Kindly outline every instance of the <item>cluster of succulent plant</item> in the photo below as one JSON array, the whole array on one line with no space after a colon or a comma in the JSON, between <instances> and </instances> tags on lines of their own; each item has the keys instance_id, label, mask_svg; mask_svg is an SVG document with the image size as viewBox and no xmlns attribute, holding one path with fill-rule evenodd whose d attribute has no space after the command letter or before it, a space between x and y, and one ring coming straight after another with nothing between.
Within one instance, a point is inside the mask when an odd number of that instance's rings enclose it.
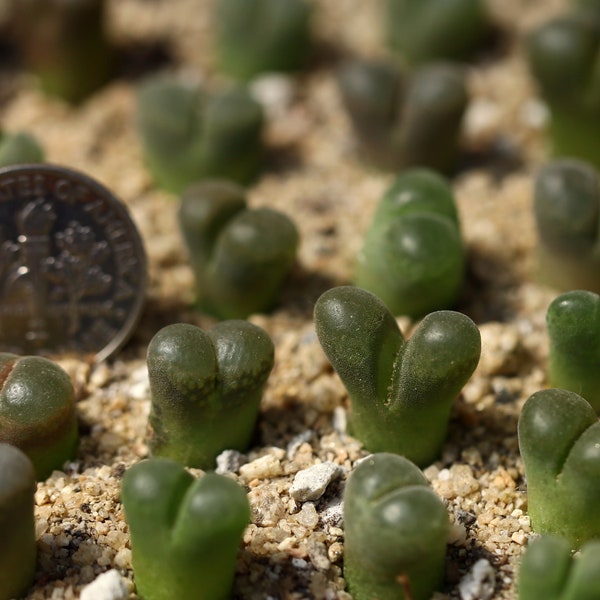
<instances>
[{"instance_id":1,"label":"cluster of succulent plant","mask_svg":"<svg viewBox=\"0 0 600 600\"><path fill-rule=\"evenodd\" d=\"M112 74L115 61L115 53L108 41L104 28L104 18L105 4L103 0L14 0L11 3L11 23L24 61L29 70L36 74L44 91L70 102L79 102L106 82Z\"/></svg>"},{"instance_id":2,"label":"cluster of succulent plant","mask_svg":"<svg viewBox=\"0 0 600 600\"><path fill-rule=\"evenodd\" d=\"M59 365L45 358L34 356L19 356L8 353L0 353L0 442L11 444L22 450L32 462L35 468L37 478L42 481L55 469L60 469L65 462L74 457L78 443L78 428L75 407L74 390L69 376Z\"/></svg>"},{"instance_id":3,"label":"cluster of succulent plant","mask_svg":"<svg viewBox=\"0 0 600 600\"><path fill-rule=\"evenodd\" d=\"M305 64L311 48L311 35L310 28L311 6L306 0L287 0L283 3L279 0L218 0L215 6L216 50L218 63L221 70L240 80L248 80L260 73L296 71Z\"/></svg>"},{"instance_id":4,"label":"cluster of succulent plant","mask_svg":"<svg viewBox=\"0 0 600 600\"><path fill-rule=\"evenodd\" d=\"M245 318L254 313L270 310L276 301L282 286L295 260L299 239L298 232L293 222L281 212L268 208L248 209L246 201L245 190L232 182L223 180L212 180L193 184L182 194L179 212L179 221L194 272L199 306L205 311L224 319Z\"/></svg>"},{"instance_id":5,"label":"cluster of succulent plant","mask_svg":"<svg viewBox=\"0 0 600 600\"><path fill-rule=\"evenodd\" d=\"M600 168L600 146L598 142L598 120L600 113L600 97L597 92L599 80L597 65L600 49L600 34L597 3L581 2L581 9L586 8L585 12L573 11L553 18L530 33L527 42L527 53L530 70L551 113L549 131L555 155L575 157L590 161Z\"/></svg>"},{"instance_id":6,"label":"cluster of succulent plant","mask_svg":"<svg viewBox=\"0 0 600 600\"><path fill-rule=\"evenodd\" d=\"M577 557L571 556L571 547L568 541L563 538L548 535L532 540L528 545L521 562L518 579L519 600L590 600L597 600L600 596L600 540L593 540L583 545Z\"/></svg>"},{"instance_id":7,"label":"cluster of succulent plant","mask_svg":"<svg viewBox=\"0 0 600 600\"><path fill-rule=\"evenodd\" d=\"M402 70L393 62L383 61L354 61L346 64L341 70L339 76L339 85L343 102L351 120L357 139L360 154L365 161L381 168L397 170L413 166L429 167L444 172L450 171L456 164L459 145L459 134L468 99L463 68L457 65L448 63L433 63L425 65L409 73Z\"/></svg>"},{"instance_id":8,"label":"cluster of succulent plant","mask_svg":"<svg viewBox=\"0 0 600 600\"><path fill-rule=\"evenodd\" d=\"M0 600L10 600L24 595L33 582L36 557L36 549L34 515L34 494L36 490L36 475L32 463L22 451L10 444L0 443L0 530L2 534L2 544L0 548Z\"/></svg>"},{"instance_id":9,"label":"cluster of succulent plant","mask_svg":"<svg viewBox=\"0 0 600 600\"><path fill-rule=\"evenodd\" d=\"M457 213L451 186L442 176L432 171L423 169L413 169L401 173L385 193L378 206L358 257L354 280L357 285L372 292L382 300L393 314L419 317L434 310L452 307L456 301L462 286L465 267L465 260Z\"/></svg>"},{"instance_id":10,"label":"cluster of succulent plant","mask_svg":"<svg viewBox=\"0 0 600 600\"><path fill-rule=\"evenodd\" d=\"M43 162L44 158L44 152L37 140L34 136L26 132L19 132L12 134L0 131L0 167L22 163L36 163Z\"/></svg>"},{"instance_id":11,"label":"cluster of succulent plant","mask_svg":"<svg viewBox=\"0 0 600 600\"><path fill-rule=\"evenodd\" d=\"M209 92L197 83L170 75L161 74L149 78L140 87L138 93L138 122L146 163L158 185L171 192L179 194L192 183L209 178L225 178L241 183L248 183L258 174L262 161L262 140L263 112L261 106L242 88L233 88L218 92Z\"/></svg>"},{"instance_id":12,"label":"cluster of succulent plant","mask_svg":"<svg viewBox=\"0 0 600 600\"><path fill-rule=\"evenodd\" d=\"M178 323L166 326L154 335L148 347L147 360L151 391L151 410L149 421L152 431L149 443L153 455L175 459L187 466L205 469L214 469L216 456L226 449L245 450L250 443L254 430L263 389L273 366L274 356L273 343L264 330L246 321L231 320L219 323L207 332L191 324Z\"/></svg>"},{"instance_id":13,"label":"cluster of succulent plant","mask_svg":"<svg viewBox=\"0 0 600 600\"><path fill-rule=\"evenodd\" d=\"M345 531L344 574L350 592L355 600L427 600L440 588L444 578L446 546L449 529L449 519L445 506L432 490L422 472L405 457L388 453L378 453L365 458L349 476L344 493L344 527Z\"/></svg>"},{"instance_id":14,"label":"cluster of succulent plant","mask_svg":"<svg viewBox=\"0 0 600 600\"><path fill-rule=\"evenodd\" d=\"M389 47L409 63L417 64L439 59L462 60L469 58L480 46L490 29L489 18L484 0L390 0L386 0L385 25Z\"/></svg>"},{"instance_id":15,"label":"cluster of succulent plant","mask_svg":"<svg viewBox=\"0 0 600 600\"><path fill-rule=\"evenodd\" d=\"M534 212L539 241L538 248L539 277L545 282L561 290L584 289L600 293L600 256L599 247L600 180L597 170L589 163L573 159L558 159L546 163L536 175L534 189Z\"/></svg>"},{"instance_id":16,"label":"cluster of succulent plant","mask_svg":"<svg viewBox=\"0 0 600 600\"><path fill-rule=\"evenodd\" d=\"M419 466L426 466L436 459L444 442L452 403L478 364L481 347L480 333L476 325L464 314L451 311L436 311L426 316L407 342L403 336L393 315L377 296L358 287L341 286L325 292L315 304L315 320L318 337L325 353L347 389L351 404L349 422L351 432L370 452L390 452L403 455Z\"/></svg>"},{"instance_id":17,"label":"cluster of succulent plant","mask_svg":"<svg viewBox=\"0 0 600 600\"><path fill-rule=\"evenodd\" d=\"M151 458L135 464L126 471L122 483L122 501L131 537L132 560L138 596L146 600L225 600L230 597L235 571L236 558L243 531L250 520L250 508L244 489L227 477L208 472L197 480L178 462L165 458Z\"/></svg>"}]
</instances>

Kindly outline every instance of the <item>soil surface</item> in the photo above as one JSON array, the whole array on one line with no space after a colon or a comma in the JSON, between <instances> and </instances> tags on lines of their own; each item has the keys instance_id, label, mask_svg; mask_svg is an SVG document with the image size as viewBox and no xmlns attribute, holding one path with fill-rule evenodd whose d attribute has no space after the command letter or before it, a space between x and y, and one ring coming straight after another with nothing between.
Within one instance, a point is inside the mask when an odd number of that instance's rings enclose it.
<instances>
[{"instance_id":1,"label":"soil surface","mask_svg":"<svg viewBox=\"0 0 600 600\"><path fill-rule=\"evenodd\" d=\"M221 470L246 487L253 514L239 555L234 597L246 599L349 599L342 572L344 538L340 500L345 480L357 461L368 454L345 430L347 393L319 347L312 318L313 303L328 287L351 282L354 261L375 206L395 175L368 168L357 157L355 140L340 102L334 70L348 56L384 56L379 0L315 0L315 55L306 69L293 78L265 77L252 86L267 107L267 162L263 174L248 190L250 205L275 207L292 217L302 234L298 263L273 314L250 317L271 335L276 347L276 363L265 392L255 442L245 454L229 453L222 459ZM170 69L217 86L227 82L215 69L211 0L111 0L109 4L109 34L122 53L120 72L111 82L77 107L44 95L7 48L0 76L0 125L8 131L29 130L45 147L48 161L85 172L111 189L127 206L143 237L149 261L149 284L145 312L129 343L108 361L96 365L74 358L60 361L72 378L77 392L82 441L76 459L39 484L35 498L39 565L28 600L78 598L84 587L106 570L117 569L135 599L128 531L120 501L120 482L125 469L148 454L145 438L150 401L145 356L147 344L159 327L181 321L208 327L215 321L193 310L194 282L176 221L177 198L156 188L144 164L136 124L136 86L151 71ZM532 212L532 183L536 170L549 156L544 130L548 113L536 95L522 54L523 33L565 7L563 1L499 0L489 3L499 32L467 70L472 99L463 130L464 157L452 179L468 256L468 274L458 309L474 319L482 334L481 364L454 404L447 441L439 460L424 470L434 490L445 501L452 521L445 589L436 598L515 598L515 568L530 534L526 489L517 440L517 415L528 396L546 385L545 309L557 292L537 284L535 276L535 233ZM296 472L329 460L340 467L321 496L304 502L289 494ZM475 585L475 596L459 591L475 562L486 559L493 593ZM415 324L403 316L398 321L407 337Z\"/></svg>"}]
</instances>

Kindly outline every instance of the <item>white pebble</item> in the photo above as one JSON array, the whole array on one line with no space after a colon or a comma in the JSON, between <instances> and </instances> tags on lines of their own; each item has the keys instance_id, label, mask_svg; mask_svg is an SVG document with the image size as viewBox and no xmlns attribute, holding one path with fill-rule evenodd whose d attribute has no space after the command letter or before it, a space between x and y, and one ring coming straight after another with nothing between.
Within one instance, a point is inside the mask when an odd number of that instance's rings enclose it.
<instances>
[{"instance_id":1,"label":"white pebble","mask_svg":"<svg viewBox=\"0 0 600 600\"><path fill-rule=\"evenodd\" d=\"M217 467L215 471L217 474L236 473L240 468L246 462L246 458L238 451L229 449L222 452L217 456L216 461Z\"/></svg>"},{"instance_id":2,"label":"white pebble","mask_svg":"<svg viewBox=\"0 0 600 600\"><path fill-rule=\"evenodd\" d=\"M471 569L462 579L459 584L459 592L461 600L489 600L494 595L495 579L495 573L491 564L485 559L480 559L473 565Z\"/></svg>"},{"instance_id":3,"label":"white pebble","mask_svg":"<svg viewBox=\"0 0 600 600\"><path fill-rule=\"evenodd\" d=\"M318 500L321 497L330 483L336 478L340 476L342 471L341 467L332 462L324 462L324 463L312 466L297 473L291 486L289 491L290 495L293 499L301 502Z\"/></svg>"},{"instance_id":4,"label":"white pebble","mask_svg":"<svg viewBox=\"0 0 600 600\"><path fill-rule=\"evenodd\" d=\"M127 600L129 597L129 592L124 580L116 569L112 569L100 575L83 589L80 596L80 600Z\"/></svg>"}]
</instances>

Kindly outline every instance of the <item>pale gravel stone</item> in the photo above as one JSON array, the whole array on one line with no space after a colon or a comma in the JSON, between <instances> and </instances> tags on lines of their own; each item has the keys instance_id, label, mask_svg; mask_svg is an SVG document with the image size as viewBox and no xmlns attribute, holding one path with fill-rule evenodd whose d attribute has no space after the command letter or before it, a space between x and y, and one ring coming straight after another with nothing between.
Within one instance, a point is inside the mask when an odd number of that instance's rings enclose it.
<instances>
[{"instance_id":1,"label":"pale gravel stone","mask_svg":"<svg viewBox=\"0 0 600 600\"><path fill-rule=\"evenodd\" d=\"M495 579L495 572L488 560L482 558L477 561L466 575L461 580L458 587L461 600L489 600L494 595Z\"/></svg>"},{"instance_id":2,"label":"pale gravel stone","mask_svg":"<svg viewBox=\"0 0 600 600\"><path fill-rule=\"evenodd\" d=\"M282 474L282 468L280 460L271 454L267 454L248 463L240 467L239 471L241 476L248 480L269 478L278 476Z\"/></svg>"},{"instance_id":3,"label":"pale gravel stone","mask_svg":"<svg viewBox=\"0 0 600 600\"><path fill-rule=\"evenodd\" d=\"M300 502L317 500L323 495L328 485L335 479L341 475L342 471L341 467L332 462L325 462L297 472L289 491L291 497Z\"/></svg>"},{"instance_id":4,"label":"pale gravel stone","mask_svg":"<svg viewBox=\"0 0 600 600\"><path fill-rule=\"evenodd\" d=\"M298 450L303 444L311 441L313 437L313 432L309 430L306 430L293 437L286 447L286 455L288 460L293 460Z\"/></svg>"},{"instance_id":5,"label":"pale gravel stone","mask_svg":"<svg viewBox=\"0 0 600 600\"><path fill-rule=\"evenodd\" d=\"M81 593L80 600L127 600L129 597L129 590L123 579L116 569L112 569L100 575L91 583L84 588Z\"/></svg>"},{"instance_id":6,"label":"pale gravel stone","mask_svg":"<svg viewBox=\"0 0 600 600\"><path fill-rule=\"evenodd\" d=\"M215 472L218 474L237 473L242 465L244 465L247 461L246 457L243 454L236 450L229 449L223 451L217 456L216 461L217 466Z\"/></svg>"}]
</instances>

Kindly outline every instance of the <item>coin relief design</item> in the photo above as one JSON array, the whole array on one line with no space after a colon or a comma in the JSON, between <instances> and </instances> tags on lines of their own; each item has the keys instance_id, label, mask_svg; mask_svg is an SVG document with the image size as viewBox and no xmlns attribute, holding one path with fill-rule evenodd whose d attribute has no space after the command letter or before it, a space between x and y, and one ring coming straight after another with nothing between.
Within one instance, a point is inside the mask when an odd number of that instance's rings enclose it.
<instances>
[{"instance_id":1,"label":"coin relief design","mask_svg":"<svg viewBox=\"0 0 600 600\"><path fill-rule=\"evenodd\" d=\"M0 169L0 350L22 354L45 354L52 355L73 353L93 355L97 361L106 358L126 341L140 314L145 294L146 278L146 258L140 237L124 205L105 188L90 178L73 170L49 165L26 165Z\"/></svg>"}]
</instances>

